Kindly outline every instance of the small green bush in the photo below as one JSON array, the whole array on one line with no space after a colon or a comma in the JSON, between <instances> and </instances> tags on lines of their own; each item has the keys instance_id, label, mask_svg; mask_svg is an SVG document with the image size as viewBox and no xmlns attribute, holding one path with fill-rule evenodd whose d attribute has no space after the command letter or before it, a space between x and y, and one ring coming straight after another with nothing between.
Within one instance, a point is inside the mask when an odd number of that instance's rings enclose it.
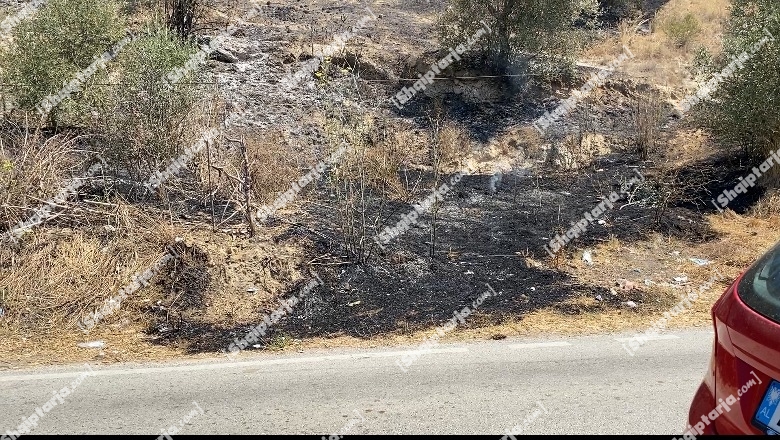
<instances>
[{"instance_id":1,"label":"small green bush","mask_svg":"<svg viewBox=\"0 0 780 440\"><path fill-rule=\"evenodd\" d=\"M684 17L674 16L667 18L661 25L662 30L673 43L676 46L681 48L687 46L701 31L701 27L699 21L692 13L688 13Z\"/></svg>"},{"instance_id":2,"label":"small green bush","mask_svg":"<svg viewBox=\"0 0 780 440\"><path fill-rule=\"evenodd\" d=\"M184 65L197 50L194 46L184 42L173 33L161 27L152 30L129 45L116 59L114 67L121 82L121 87L109 86L95 94L94 107L98 116L97 129L102 131L107 141L102 147L105 158L140 178L158 169L166 162L180 152L184 143L189 139L192 117L197 99L195 88L191 83L198 79L198 73L193 71L172 86L164 80L167 73Z\"/></svg>"},{"instance_id":3,"label":"small green bush","mask_svg":"<svg viewBox=\"0 0 780 440\"><path fill-rule=\"evenodd\" d=\"M22 110L32 110L47 96L58 93L66 82L70 81L122 38L125 34L123 20L119 13L119 6L114 0L50 0L33 17L19 24L12 32L13 40L11 45L0 54L0 65L3 83L14 85L8 94ZM79 93L70 97L78 100Z\"/></svg>"}]
</instances>

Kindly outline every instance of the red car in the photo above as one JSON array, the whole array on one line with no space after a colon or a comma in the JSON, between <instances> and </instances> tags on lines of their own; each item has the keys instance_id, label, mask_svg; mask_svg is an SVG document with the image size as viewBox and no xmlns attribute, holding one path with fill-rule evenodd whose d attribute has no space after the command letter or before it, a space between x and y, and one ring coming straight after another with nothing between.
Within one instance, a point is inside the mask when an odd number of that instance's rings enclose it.
<instances>
[{"instance_id":1,"label":"red car","mask_svg":"<svg viewBox=\"0 0 780 440\"><path fill-rule=\"evenodd\" d=\"M743 273L713 306L712 313L715 330L714 348L708 371L692 402L689 414L689 424L686 428L684 438L689 439L702 434L770 434L777 435L780 431L780 244L778 244Z\"/></svg>"}]
</instances>

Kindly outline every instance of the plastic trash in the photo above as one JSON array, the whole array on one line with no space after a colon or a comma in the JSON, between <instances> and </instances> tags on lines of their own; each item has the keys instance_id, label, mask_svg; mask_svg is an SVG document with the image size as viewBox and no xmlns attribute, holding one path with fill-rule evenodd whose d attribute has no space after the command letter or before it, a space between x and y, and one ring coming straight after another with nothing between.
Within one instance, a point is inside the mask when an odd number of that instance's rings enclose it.
<instances>
[{"instance_id":1,"label":"plastic trash","mask_svg":"<svg viewBox=\"0 0 780 440\"><path fill-rule=\"evenodd\" d=\"M591 252L588 250L587 250L583 252L582 261L586 263L588 265L593 265L593 261Z\"/></svg>"}]
</instances>

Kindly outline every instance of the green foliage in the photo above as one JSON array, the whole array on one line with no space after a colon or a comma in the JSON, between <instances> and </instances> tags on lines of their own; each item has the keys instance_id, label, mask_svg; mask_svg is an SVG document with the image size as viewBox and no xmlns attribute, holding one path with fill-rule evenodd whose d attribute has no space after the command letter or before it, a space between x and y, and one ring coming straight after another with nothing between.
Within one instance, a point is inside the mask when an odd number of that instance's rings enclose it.
<instances>
[{"instance_id":1,"label":"green foliage","mask_svg":"<svg viewBox=\"0 0 780 440\"><path fill-rule=\"evenodd\" d=\"M31 111L45 97L60 91L65 83L73 79L77 73L85 69L98 57L123 37L123 24L117 3L112 0L50 0L33 17L22 22L12 31L13 42L0 56L3 83L16 85L10 94L18 106Z\"/></svg>"},{"instance_id":2,"label":"green foliage","mask_svg":"<svg viewBox=\"0 0 780 440\"><path fill-rule=\"evenodd\" d=\"M590 25L598 14L598 4L596 0L452 0L451 4L440 23L440 31L443 43L453 46L467 41L484 25L479 21L483 19L492 32L483 36L472 49L479 51L488 57L498 69L509 69L513 56L521 54L543 54L547 57L570 57L576 47L577 28Z\"/></svg>"},{"instance_id":3,"label":"green foliage","mask_svg":"<svg viewBox=\"0 0 780 440\"><path fill-rule=\"evenodd\" d=\"M163 80L167 73L184 65L197 50L194 46L184 42L171 32L163 28L156 28L126 47L115 61L115 69L122 83L122 87L107 87L96 92L94 96L99 121L97 125L107 139L103 153L107 159L135 174L146 174L157 169L171 158L178 154L188 136L192 112L197 99L191 82L197 79L197 72L190 73L173 86Z\"/></svg>"},{"instance_id":4,"label":"green foliage","mask_svg":"<svg viewBox=\"0 0 780 440\"><path fill-rule=\"evenodd\" d=\"M733 76L724 80L719 88L713 95L714 102L702 104L701 120L710 127L722 143L743 148L762 160L770 149L780 147L780 51L780 41L771 41L780 36L780 5L774 0L734 0L729 24L724 40L724 52L718 64L718 72L741 55L746 53L743 59L750 57ZM765 44L757 49L763 39Z\"/></svg>"},{"instance_id":5,"label":"green foliage","mask_svg":"<svg viewBox=\"0 0 780 440\"><path fill-rule=\"evenodd\" d=\"M712 73L714 68L714 60L712 55L706 48L702 46L695 51L694 59L692 61L692 69L694 74L697 78L701 78L705 75Z\"/></svg>"},{"instance_id":6,"label":"green foliage","mask_svg":"<svg viewBox=\"0 0 780 440\"><path fill-rule=\"evenodd\" d=\"M568 56L557 56L541 53L529 62L528 67L528 72L538 78L543 84L564 83L570 82L576 76L577 70L575 60Z\"/></svg>"},{"instance_id":7,"label":"green foliage","mask_svg":"<svg viewBox=\"0 0 780 440\"><path fill-rule=\"evenodd\" d=\"M668 18L661 23L662 30L673 43L678 47L686 47L701 31L701 27L699 21L691 12L682 17L674 16Z\"/></svg>"}]
</instances>

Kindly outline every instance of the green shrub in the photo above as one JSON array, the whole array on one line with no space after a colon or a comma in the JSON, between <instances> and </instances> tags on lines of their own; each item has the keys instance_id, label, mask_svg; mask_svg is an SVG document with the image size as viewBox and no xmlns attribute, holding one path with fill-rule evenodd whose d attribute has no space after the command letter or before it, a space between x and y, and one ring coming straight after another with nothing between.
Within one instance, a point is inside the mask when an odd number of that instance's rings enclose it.
<instances>
[{"instance_id":1,"label":"green shrub","mask_svg":"<svg viewBox=\"0 0 780 440\"><path fill-rule=\"evenodd\" d=\"M741 56L743 65L730 77L725 78L712 95L713 101L701 103L698 116L703 123L710 127L722 144L743 149L762 162L770 150L780 147L780 63L780 41L771 41L780 35L780 4L773 0L733 0L730 20L724 40L724 51L717 66L718 72ZM762 47L756 48L763 41Z\"/></svg>"},{"instance_id":2,"label":"green shrub","mask_svg":"<svg viewBox=\"0 0 780 440\"><path fill-rule=\"evenodd\" d=\"M119 14L118 4L112 0L50 0L33 17L19 24L12 32L13 42L0 56L3 83L16 85L9 94L19 108L32 111L46 96L58 93L66 82L70 81L124 36L123 21ZM70 97L76 100L81 95L77 93Z\"/></svg>"},{"instance_id":3,"label":"green shrub","mask_svg":"<svg viewBox=\"0 0 780 440\"><path fill-rule=\"evenodd\" d=\"M542 2L532 2L513 0L498 2L491 0L452 0L449 8L440 21L440 34L444 44L453 47L466 42L470 38L483 26L483 20L491 30L489 34L482 36L473 49L487 56L495 68L502 70L509 69L512 59L518 55L536 54L543 51L550 56L566 57L571 56L576 45L577 29L575 23L580 27L588 25L598 14L598 3L594 0L550 0Z\"/></svg>"},{"instance_id":4,"label":"green shrub","mask_svg":"<svg viewBox=\"0 0 780 440\"><path fill-rule=\"evenodd\" d=\"M199 78L197 72L192 72L172 86L163 80L167 73L184 65L196 51L195 47L184 42L171 32L163 28L156 28L132 43L116 58L114 66L121 81L121 87L107 87L94 95L94 105L99 120L96 128L102 132L107 142L102 146L104 157L139 178L158 169L171 158L179 154L184 143L189 140L192 116L197 99L194 86L190 84Z\"/></svg>"},{"instance_id":5,"label":"green shrub","mask_svg":"<svg viewBox=\"0 0 780 440\"><path fill-rule=\"evenodd\" d=\"M713 72L714 66L714 59L711 53L703 46L697 49L691 64L692 72L696 78L701 78Z\"/></svg>"},{"instance_id":6,"label":"green shrub","mask_svg":"<svg viewBox=\"0 0 780 440\"><path fill-rule=\"evenodd\" d=\"M699 21L692 13L688 13L684 17L674 16L668 18L661 23L662 30L673 43L678 47L686 47L701 31L701 27Z\"/></svg>"}]
</instances>

